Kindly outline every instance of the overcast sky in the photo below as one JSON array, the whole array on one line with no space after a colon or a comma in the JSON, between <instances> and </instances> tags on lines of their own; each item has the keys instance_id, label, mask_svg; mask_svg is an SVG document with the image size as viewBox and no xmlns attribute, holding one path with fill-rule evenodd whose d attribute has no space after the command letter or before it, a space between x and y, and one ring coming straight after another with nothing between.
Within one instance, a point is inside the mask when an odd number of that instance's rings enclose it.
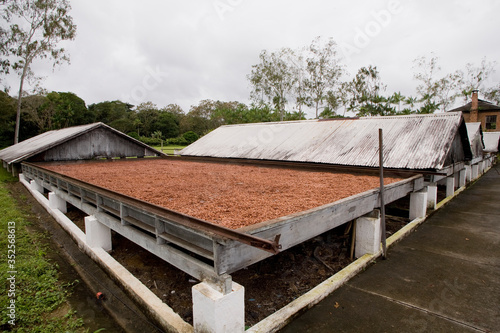
<instances>
[{"instance_id":1,"label":"overcast sky","mask_svg":"<svg viewBox=\"0 0 500 333\"><path fill-rule=\"evenodd\" d=\"M485 56L490 62L500 60L500 19L500 1L492 0L467 1L405 0L326 1L322 0L297 1L293 0L189 0L185 1L121 0L70 0L72 7L71 13L77 26L77 35L74 41L63 43L71 55L71 63L53 71L48 63L36 63L36 73L47 76L42 85L50 91L73 91L89 104L118 99L136 105L142 102L151 101L161 107L174 103L178 104L188 113L190 106L204 99L249 102L250 88L247 78L253 64L257 64L261 50L273 51L283 47L296 48L309 45L316 36L331 37L339 44L344 63L352 77L361 66L377 65L388 92L400 91L405 95L415 95L416 82L413 78L412 61L419 56L430 56L433 51L439 58L443 74L465 66L468 61L478 65ZM500 81L500 63L499 65L490 85ZM12 92L16 90L16 84L11 82Z\"/></svg>"}]
</instances>

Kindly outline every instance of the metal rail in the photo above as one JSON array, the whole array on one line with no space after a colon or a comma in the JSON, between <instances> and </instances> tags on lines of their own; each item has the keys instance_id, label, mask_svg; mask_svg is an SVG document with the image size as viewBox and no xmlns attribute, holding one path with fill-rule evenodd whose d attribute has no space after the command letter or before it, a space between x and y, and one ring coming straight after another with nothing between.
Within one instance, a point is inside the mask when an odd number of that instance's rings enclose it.
<instances>
[{"instance_id":1,"label":"metal rail","mask_svg":"<svg viewBox=\"0 0 500 333\"><path fill-rule=\"evenodd\" d=\"M104 202L98 202L97 198L101 197L105 197L115 201L123 203L131 207L141 211L146 211L166 220L188 229L197 234L201 233L210 238L215 238L221 240L228 239L240 242L273 254L279 253L281 247L279 244L280 235L276 235L273 241L257 237L231 229L224 227L171 210L125 195L94 185L90 184L74 178L54 172L43 167L32 163L22 163L23 173L39 175L40 174L45 174L49 177L54 177L56 182L63 182L77 187L84 190L80 195L87 201L93 203L103 210L105 210L115 215L120 216L120 209L106 206ZM134 217L128 217L129 222L137 226L141 226L149 232L154 233L154 227L147 228L147 224L137 220L133 221ZM69 185L65 190L70 191ZM163 236L161 232L159 237Z\"/></svg>"}]
</instances>

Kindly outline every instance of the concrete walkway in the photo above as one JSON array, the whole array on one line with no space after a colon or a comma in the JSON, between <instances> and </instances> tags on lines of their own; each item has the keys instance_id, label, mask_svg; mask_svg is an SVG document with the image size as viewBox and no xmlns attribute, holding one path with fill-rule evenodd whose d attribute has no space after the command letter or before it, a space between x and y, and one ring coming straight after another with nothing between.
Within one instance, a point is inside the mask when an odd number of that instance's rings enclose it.
<instances>
[{"instance_id":1,"label":"concrete walkway","mask_svg":"<svg viewBox=\"0 0 500 333\"><path fill-rule=\"evenodd\" d=\"M300 332L427 332L500 332L500 165L496 165L473 185L431 216L414 232L391 249L386 260L380 259L327 298L285 327L281 333Z\"/></svg>"}]
</instances>

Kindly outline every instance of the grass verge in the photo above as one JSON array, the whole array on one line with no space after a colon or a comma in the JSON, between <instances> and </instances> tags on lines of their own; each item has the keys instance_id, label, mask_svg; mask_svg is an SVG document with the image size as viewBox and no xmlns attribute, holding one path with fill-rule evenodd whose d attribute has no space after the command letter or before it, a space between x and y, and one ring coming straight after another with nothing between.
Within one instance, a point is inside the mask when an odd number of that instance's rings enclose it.
<instances>
[{"instance_id":1,"label":"grass verge","mask_svg":"<svg viewBox=\"0 0 500 333\"><path fill-rule=\"evenodd\" d=\"M2 311L0 326L0 331L23 332L82 332L83 320L77 317L67 304L66 299L70 286L59 284L57 266L45 257L47 246L42 240L46 237L40 233L29 232L26 228L29 224L28 213L17 208L14 198L9 194L8 183L16 181L5 169L0 168L0 277L1 281L0 304Z\"/></svg>"},{"instance_id":2,"label":"grass verge","mask_svg":"<svg viewBox=\"0 0 500 333\"><path fill-rule=\"evenodd\" d=\"M157 146L153 147L155 149L163 152L168 155L174 155L174 150L180 150L186 147L187 146L171 145L164 145L163 148L163 150L161 146Z\"/></svg>"}]
</instances>

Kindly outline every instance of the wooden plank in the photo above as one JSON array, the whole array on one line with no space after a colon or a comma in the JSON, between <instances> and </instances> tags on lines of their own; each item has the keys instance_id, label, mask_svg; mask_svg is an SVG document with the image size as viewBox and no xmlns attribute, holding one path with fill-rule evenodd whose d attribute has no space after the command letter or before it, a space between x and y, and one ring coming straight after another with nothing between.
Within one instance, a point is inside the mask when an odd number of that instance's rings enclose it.
<instances>
[{"instance_id":1,"label":"wooden plank","mask_svg":"<svg viewBox=\"0 0 500 333\"><path fill-rule=\"evenodd\" d=\"M163 232L164 233L160 233L157 235L166 241L172 243L190 251L196 254L204 257L208 259L213 260L215 255L211 252L192 243L187 242L181 239Z\"/></svg>"},{"instance_id":2,"label":"wooden plank","mask_svg":"<svg viewBox=\"0 0 500 333\"><path fill-rule=\"evenodd\" d=\"M125 216L121 218L128 223L133 225L141 229L143 229L153 234L155 234L156 231L154 227L150 226L150 225L143 222L130 216Z\"/></svg>"}]
</instances>

